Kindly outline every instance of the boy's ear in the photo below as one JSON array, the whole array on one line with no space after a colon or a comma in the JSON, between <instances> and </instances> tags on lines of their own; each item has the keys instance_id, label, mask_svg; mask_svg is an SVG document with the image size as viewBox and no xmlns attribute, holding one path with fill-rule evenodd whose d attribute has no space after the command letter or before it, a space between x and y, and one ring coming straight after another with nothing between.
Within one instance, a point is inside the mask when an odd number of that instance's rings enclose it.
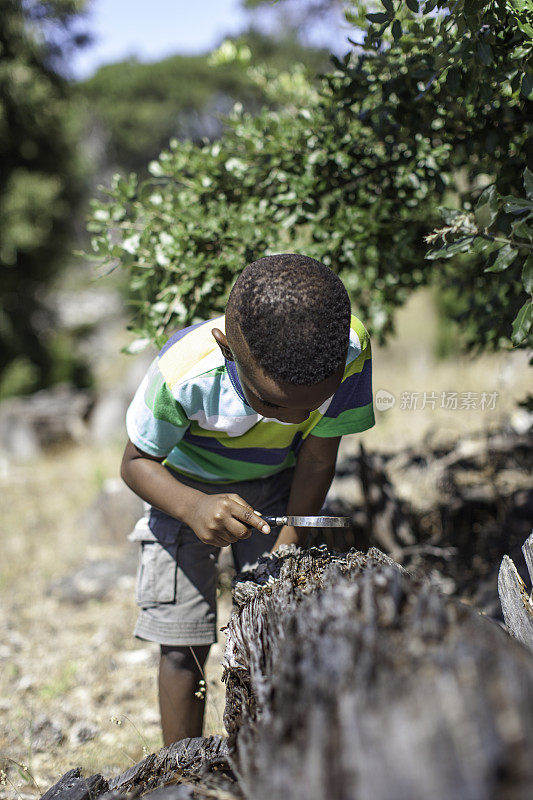
<instances>
[{"instance_id":1,"label":"boy's ear","mask_svg":"<svg viewBox=\"0 0 533 800\"><path fill-rule=\"evenodd\" d=\"M221 350L224 357L228 360L234 361L234 357L230 348L225 334L218 328L215 328L210 331Z\"/></svg>"}]
</instances>

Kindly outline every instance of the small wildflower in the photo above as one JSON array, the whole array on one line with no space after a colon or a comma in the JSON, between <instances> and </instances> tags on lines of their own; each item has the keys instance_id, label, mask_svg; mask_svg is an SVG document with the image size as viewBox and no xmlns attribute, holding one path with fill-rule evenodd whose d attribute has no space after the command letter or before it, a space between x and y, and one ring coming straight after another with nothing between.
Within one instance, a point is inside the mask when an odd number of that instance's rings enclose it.
<instances>
[{"instance_id":1,"label":"small wildflower","mask_svg":"<svg viewBox=\"0 0 533 800\"><path fill-rule=\"evenodd\" d=\"M0 771L0 785L7 785L7 776L6 772L2 769Z\"/></svg>"},{"instance_id":2,"label":"small wildflower","mask_svg":"<svg viewBox=\"0 0 533 800\"><path fill-rule=\"evenodd\" d=\"M122 724L122 720L121 720L115 716L110 717L110 721L118 726L121 726Z\"/></svg>"}]
</instances>

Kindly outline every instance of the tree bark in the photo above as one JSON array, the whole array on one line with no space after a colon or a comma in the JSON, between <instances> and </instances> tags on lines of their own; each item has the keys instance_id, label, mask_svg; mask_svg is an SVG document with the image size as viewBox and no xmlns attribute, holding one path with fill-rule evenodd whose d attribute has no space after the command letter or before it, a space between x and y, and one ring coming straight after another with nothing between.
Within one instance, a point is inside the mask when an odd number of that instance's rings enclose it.
<instances>
[{"instance_id":1,"label":"tree bark","mask_svg":"<svg viewBox=\"0 0 533 800\"><path fill-rule=\"evenodd\" d=\"M227 684L225 722L229 737L184 740L151 755L121 775L108 781L97 774L84 780L78 771L71 771L46 793L44 800L125 800L134 796L159 800L218 799L298 800L529 800L533 783L533 654L506 633L500 624L439 593L431 583L413 577L378 549L337 555L322 547L304 551L285 545L277 555L265 556L251 572L239 575L233 591L235 606L228 628L224 678Z\"/></svg>"},{"instance_id":2,"label":"tree bark","mask_svg":"<svg viewBox=\"0 0 533 800\"><path fill-rule=\"evenodd\" d=\"M533 652L533 605L532 594L526 590L526 586L520 577L514 563L507 555L502 560L498 577L498 590L503 613L506 625L510 633ZM522 548L523 553L532 583L533 583L533 532L525 542Z\"/></svg>"},{"instance_id":3,"label":"tree bark","mask_svg":"<svg viewBox=\"0 0 533 800\"><path fill-rule=\"evenodd\" d=\"M293 547L285 547L280 558L269 556L254 572L241 576L234 589L235 609L229 624L224 677L227 684L225 723L229 734L230 756L245 797L261 800L281 796L286 800L441 800L488 800L492 798L530 798L533 779L533 657L498 625L466 606L440 595L429 583L415 580L376 549L336 556L319 547L304 553Z\"/></svg>"}]
</instances>

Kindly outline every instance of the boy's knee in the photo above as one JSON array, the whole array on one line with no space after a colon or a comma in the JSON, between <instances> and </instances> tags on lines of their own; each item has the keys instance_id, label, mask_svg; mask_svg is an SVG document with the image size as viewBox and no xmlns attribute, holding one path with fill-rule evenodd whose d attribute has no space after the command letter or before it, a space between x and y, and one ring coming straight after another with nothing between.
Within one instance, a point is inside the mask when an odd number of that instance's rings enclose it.
<instances>
[{"instance_id":1,"label":"boy's knee","mask_svg":"<svg viewBox=\"0 0 533 800\"><path fill-rule=\"evenodd\" d=\"M186 670L193 672L198 672L203 668L209 652L210 645L198 646L173 646L161 645L161 663L176 671Z\"/></svg>"}]
</instances>

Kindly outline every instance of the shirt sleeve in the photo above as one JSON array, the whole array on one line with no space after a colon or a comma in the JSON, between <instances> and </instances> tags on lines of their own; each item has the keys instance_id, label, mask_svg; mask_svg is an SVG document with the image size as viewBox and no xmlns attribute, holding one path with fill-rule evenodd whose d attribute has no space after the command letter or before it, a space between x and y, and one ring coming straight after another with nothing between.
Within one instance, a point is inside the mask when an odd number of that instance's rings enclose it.
<instances>
[{"instance_id":1,"label":"shirt sleeve","mask_svg":"<svg viewBox=\"0 0 533 800\"><path fill-rule=\"evenodd\" d=\"M366 337L361 337L363 347L357 356L347 363L344 376L340 386L334 395L323 416L310 432L313 436L324 437L335 437L347 434L361 432L375 426L372 391L372 361L370 340L365 330Z\"/></svg>"},{"instance_id":2,"label":"shirt sleeve","mask_svg":"<svg viewBox=\"0 0 533 800\"><path fill-rule=\"evenodd\" d=\"M156 457L166 457L182 438L190 424L188 419L181 405L177 402L159 370L157 357L150 367L139 387L128 409L126 416L126 426L129 438L140 450Z\"/></svg>"}]
</instances>

